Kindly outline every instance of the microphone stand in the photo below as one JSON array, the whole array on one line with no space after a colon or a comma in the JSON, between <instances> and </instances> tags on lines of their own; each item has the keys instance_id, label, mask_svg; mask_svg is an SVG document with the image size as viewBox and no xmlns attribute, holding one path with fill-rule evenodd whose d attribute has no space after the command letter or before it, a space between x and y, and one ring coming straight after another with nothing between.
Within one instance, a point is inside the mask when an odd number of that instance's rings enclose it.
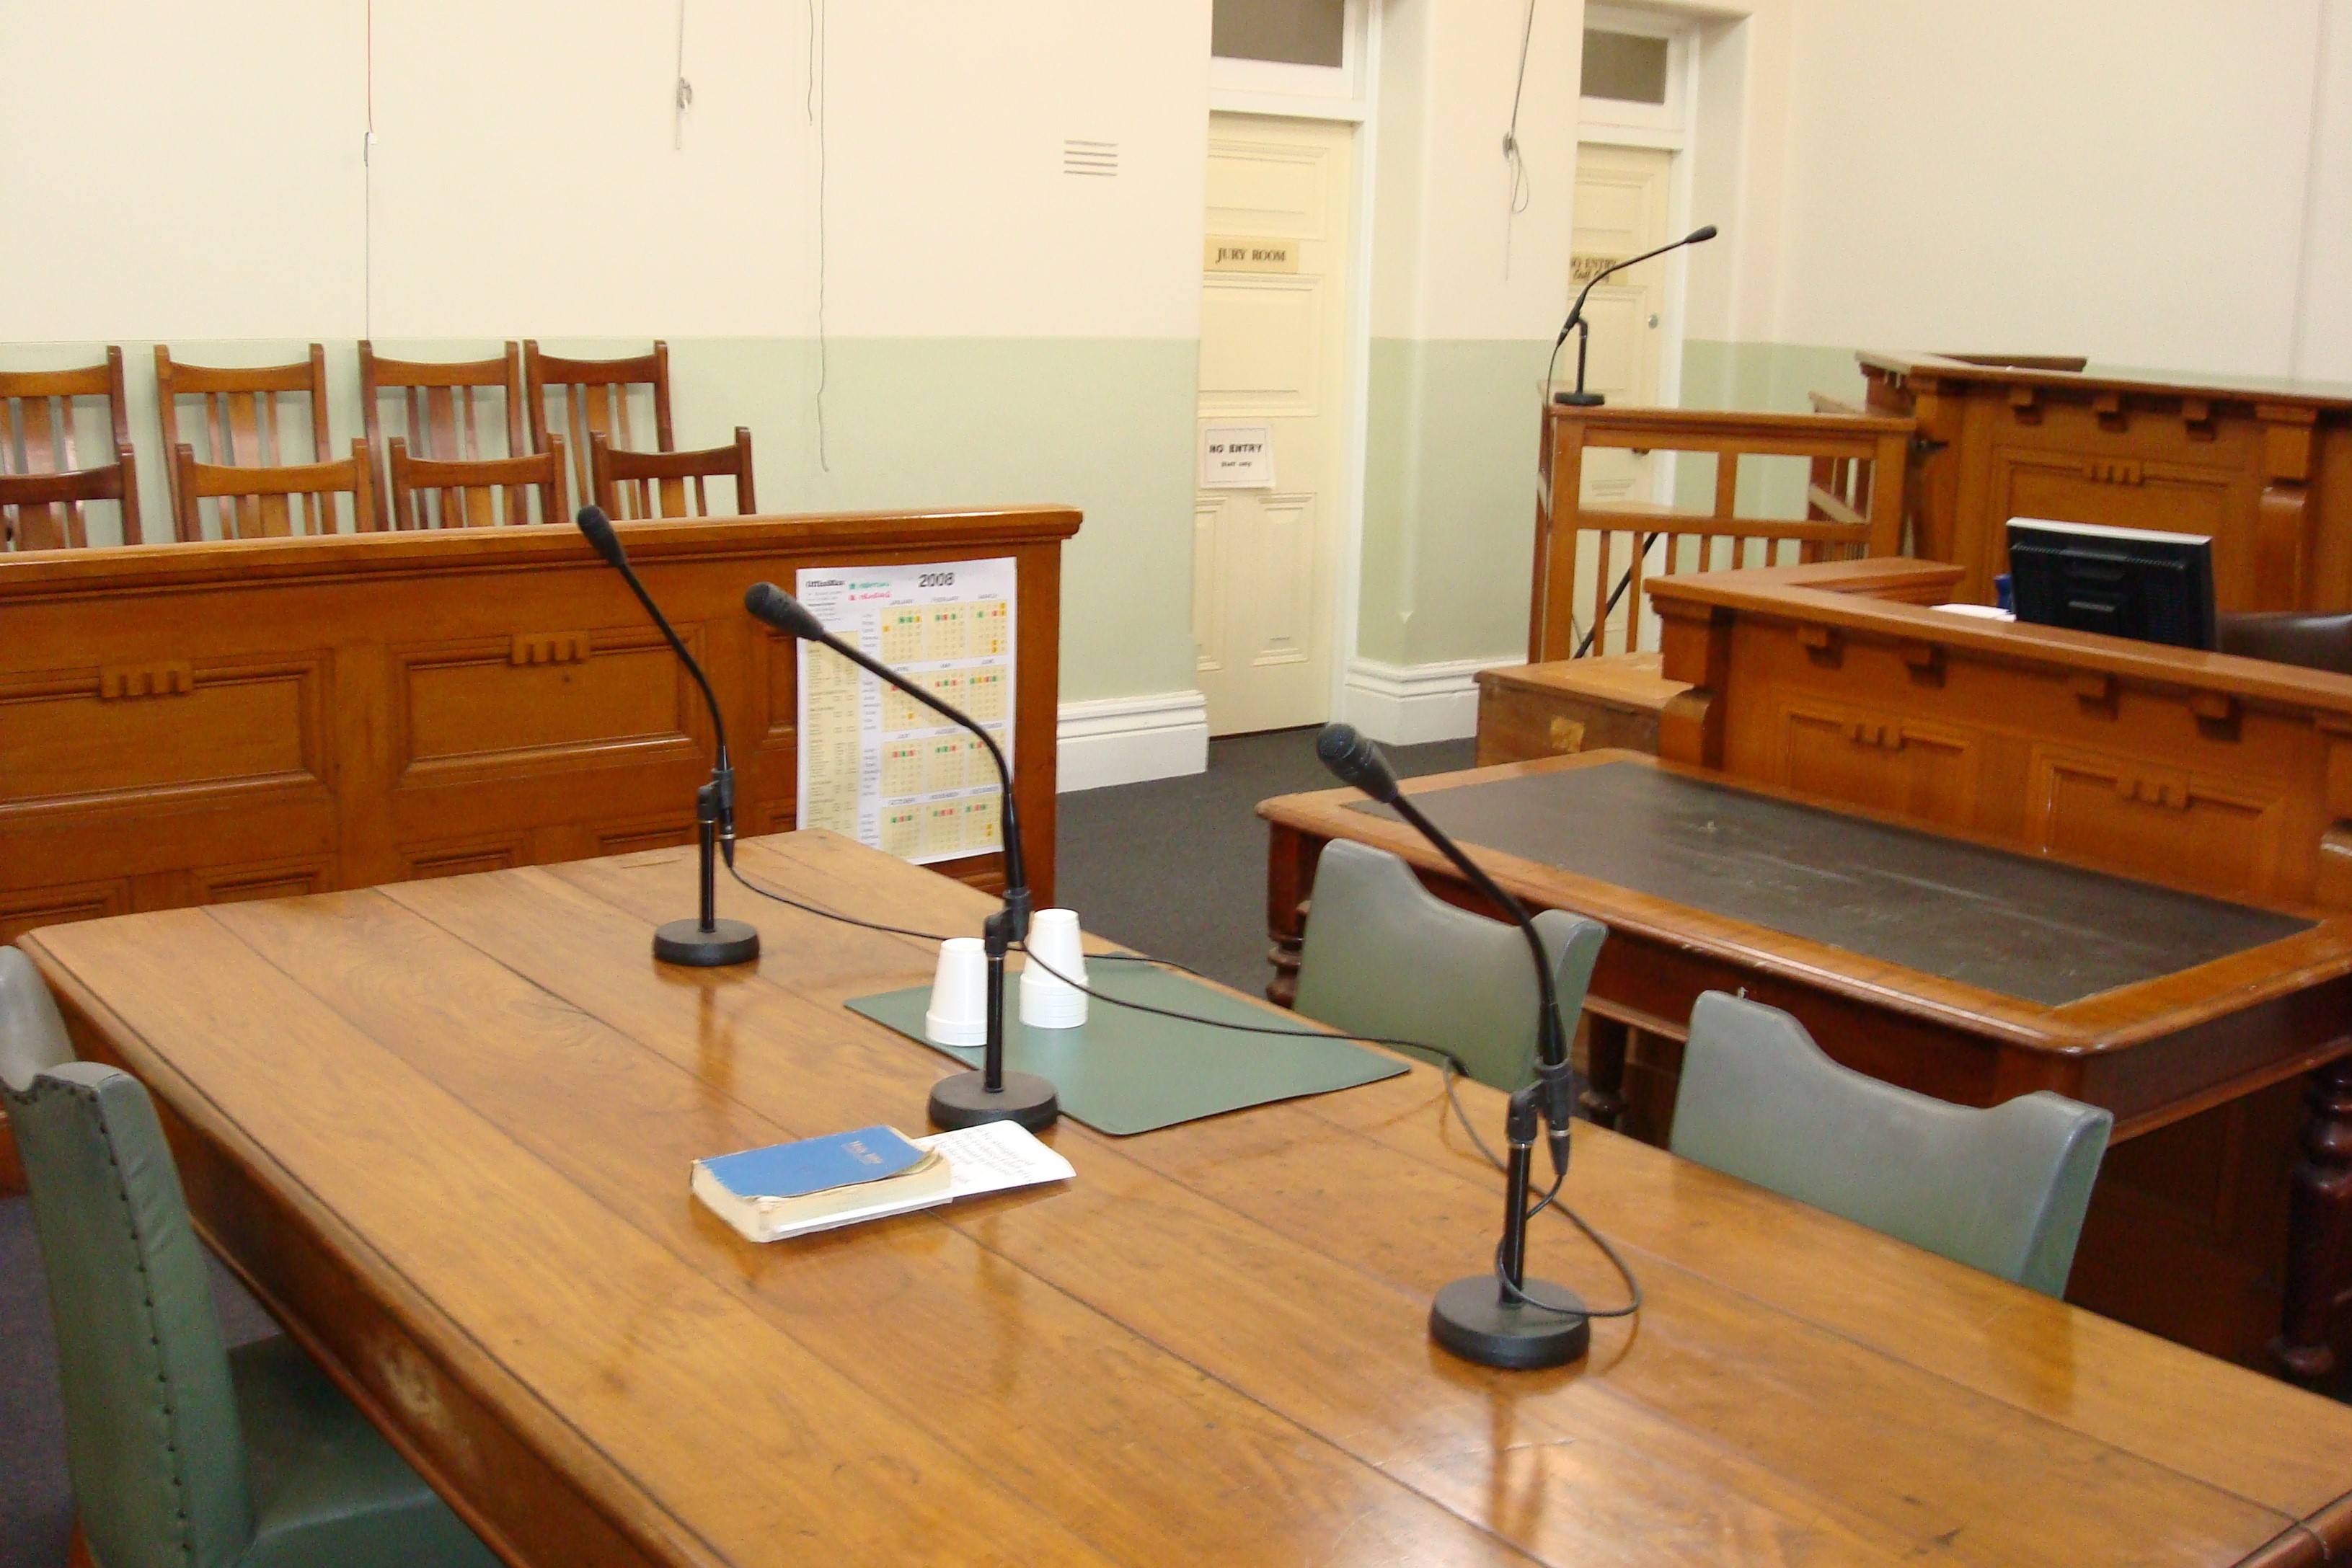
<instances>
[{"instance_id":1,"label":"microphone stand","mask_svg":"<svg viewBox=\"0 0 2352 1568\"><path fill-rule=\"evenodd\" d=\"M1560 1365L1584 1356L1590 1346L1590 1322L1582 1299L1564 1287L1526 1274L1527 1223L1532 1200L1532 1155L1539 1123L1545 1124L1555 1174L1564 1178L1569 1160L1572 1078L1552 967L1529 913L1402 792L1391 769L1374 746L1347 725L1330 725L1318 737L1318 754L1338 777L1391 808L1454 864L1478 892L1518 926L1528 944L1538 975L1540 1007L1537 1081L1511 1094L1507 1113L1506 1216L1494 1269L1453 1281L1441 1290L1430 1309L1429 1333L1442 1347L1467 1361L1507 1370Z\"/></svg>"},{"instance_id":2,"label":"microphone stand","mask_svg":"<svg viewBox=\"0 0 2352 1568\"><path fill-rule=\"evenodd\" d=\"M978 737L990 754L1000 778L1006 883L1002 906L983 922L982 936L987 969L986 1031L982 1067L940 1079L930 1092L927 1113L933 1125L950 1130L999 1121L1013 1120L1032 1132L1044 1132L1059 1119L1057 1090L1049 1079L1005 1069L1005 960L1011 946L1025 939L1033 908L1010 767L992 736L967 715L826 629L804 605L772 584L761 582L745 593L745 609L757 619L785 634L822 644Z\"/></svg>"},{"instance_id":3,"label":"microphone stand","mask_svg":"<svg viewBox=\"0 0 2352 1568\"><path fill-rule=\"evenodd\" d=\"M1532 1200L1532 1154L1539 1120L1547 1124L1555 1175L1565 1176L1572 1105L1572 1072L1561 1030L1553 970L1527 911L1401 792L1391 803L1404 821L1446 855L1481 894L1520 925L1535 956L1541 1000L1537 1080L1511 1094L1507 1113L1506 1216L1496 1270L1454 1281L1442 1289L1430 1308L1430 1333L1440 1345L1465 1360L1502 1369L1556 1366L1582 1357L1590 1347L1590 1323L1582 1299L1565 1287L1526 1276L1527 1222Z\"/></svg>"},{"instance_id":4,"label":"microphone stand","mask_svg":"<svg viewBox=\"0 0 2352 1568\"><path fill-rule=\"evenodd\" d=\"M1551 359L1556 365L1559 351L1571 330L1580 332L1576 385L1573 391L1553 394L1557 404L1584 407L1604 405L1606 395L1587 391L1585 385L1590 325L1584 315L1584 307L1594 286L1612 274L1681 247L1711 240L1718 230L1712 224L1651 251L1616 263L1592 276L1577 297L1555 342Z\"/></svg>"},{"instance_id":5,"label":"microphone stand","mask_svg":"<svg viewBox=\"0 0 2352 1568\"><path fill-rule=\"evenodd\" d=\"M723 718L714 693L699 665L634 570L610 521L599 507L581 508L575 523L602 557L619 572L702 692L714 729L715 753L711 778L697 792L699 879L698 917L667 922L656 928L652 949L657 961L695 967L722 967L751 961L760 955L758 929L744 922L719 917L716 911L716 862L722 849L730 867L735 862L735 779Z\"/></svg>"}]
</instances>

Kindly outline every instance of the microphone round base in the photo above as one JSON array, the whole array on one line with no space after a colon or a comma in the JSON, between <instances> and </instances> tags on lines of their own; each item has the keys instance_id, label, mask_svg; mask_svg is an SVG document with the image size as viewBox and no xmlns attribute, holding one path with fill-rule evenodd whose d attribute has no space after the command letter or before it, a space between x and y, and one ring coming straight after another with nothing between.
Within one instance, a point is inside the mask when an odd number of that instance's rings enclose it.
<instances>
[{"instance_id":1,"label":"microphone round base","mask_svg":"<svg viewBox=\"0 0 2352 1568\"><path fill-rule=\"evenodd\" d=\"M1527 1279L1520 1292L1541 1305L1531 1306L1504 1300L1499 1281L1492 1272L1454 1281L1441 1291L1431 1308L1429 1325L1433 1340L1454 1355L1479 1364L1510 1370L1559 1366L1585 1356L1590 1347L1590 1322L1580 1296L1563 1287L1537 1279Z\"/></svg>"},{"instance_id":2,"label":"microphone round base","mask_svg":"<svg viewBox=\"0 0 2352 1568\"><path fill-rule=\"evenodd\" d=\"M1601 406L1605 404L1605 395L1597 392L1570 391L1555 393L1553 400L1556 404L1582 407Z\"/></svg>"},{"instance_id":3,"label":"microphone round base","mask_svg":"<svg viewBox=\"0 0 2352 1568\"><path fill-rule=\"evenodd\" d=\"M947 1131L1002 1121L1013 1120L1033 1133L1049 1129L1059 1117L1057 1092L1052 1082L1033 1074L1006 1071L1003 1075L1003 1090L993 1094L985 1090L983 1071L975 1069L941 1079L932 1089L928 1107L930 1124Z\"/></svg>"},{"instance_id":4,"label":"microphone round base","mask_svg":"<svg viewBox=\"0 0 2352 1568\"><path fill-rule=\"evenodd\" d=\"M760 953L759 931L746 923L730 919L718 919L713 931L702 931L697 919L688 918L664 924L656 933L652 950L657 961L688 967L709 967L733 965L755 960Z\"/></svg>"}]
</instances>

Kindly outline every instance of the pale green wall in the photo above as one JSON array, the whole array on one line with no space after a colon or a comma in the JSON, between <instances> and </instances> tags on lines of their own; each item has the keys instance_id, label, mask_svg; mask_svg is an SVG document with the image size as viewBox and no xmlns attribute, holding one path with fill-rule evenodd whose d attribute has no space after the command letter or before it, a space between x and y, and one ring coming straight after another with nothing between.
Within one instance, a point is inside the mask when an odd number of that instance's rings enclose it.
<instances>
[{"instance_id":1,"label":"pale green wall","mask_svg":"<svg viewBox=\"0 0 2352 1568\"><path fill-rule=\"evenodd\" d=\"M1817 390L1859 404L1864 387L1853 350L1810 345L1689 340L1684 349L1680 405L1686 408L1790 413L1811 413L1810 394ZM1744 516L1801 518L1805 514L1809 464L1801 458L1751 459L1742 464L1737 505ZM1673 504L1683 508L1707 508L1714 503L1713 458L1691 454L1676 460Z\"/></svg>"},{"instance_id":2,"label":"pale green wall","mask_svg":"<svg viewBox=\"0 0 2352 1568\"><path fill-rule=\"evenodd\" d=\"M818 466L814 401L817 359L813 340L673 340L672 369L680 444L718 442L738 423L751 425L758 448L762 510L919 508L988 503L1060 502L1079 507L1087 521L1065 553L1062 696L1067 700L1186 690L1197 682L1191 622L1198 343L1188 340L837 340L829 344L825 402L825 471Z\"/></svg>"},{"instance_id":3,"label":"pale green wall","mask_svg":"<svg viewBox=\"0 0 2352 1568\"><path fill-rule=\"evenodd\" d=\"M1359 655L1392 664L1412 664L1512 654L1525 646L1538 423L1536 395L1550 345L1548 341L1374 339L1370 350Z\"/></svg>"},{"instance_id":4,"label":"pale green wall","mask_svg":"<svg viewBox=\"0 0 2352 1568\"><path fill-rule=\"evenodd\" d=\"M752 429L762 511L932 507L997 503L1066 503L1083 509L1087 521L1066 552L1062 695L1067 700L1181 690L1195 684L1190 618L1197 344L1192 340L835 340L828 346L826 471L818 465L814 403L818 358L813 339L670 339L676 438L682 448L722 444L739 423ZM125 342L126 375L149 539L169 538L170 524L153 395L152 344ZM360 432L354 344L328 342L332 439L343 448ZM175 341L174 356L194 363L283 363L307 351L301 341ZM94 363L103 344L0 344L0 369ZM383 354L421 359L476 359L499 351L495 340L379 341ZM644 351L646 340L543 340L548 350L596 357Z\"/></svg>"},{"instance_id":5,"label":"pale green wall","mask_svg":"<svg viewBox=\"0 0 2352 1568\"><path fill-rule=\"evenodd\" d=\"M1693 340L1685 342L1679 405L1691 408L1762 412L1810 412L1809 392L1818 390L1860 403L1864 387L1852 349L1782 343Z\"/></svg>"}]
</instances>

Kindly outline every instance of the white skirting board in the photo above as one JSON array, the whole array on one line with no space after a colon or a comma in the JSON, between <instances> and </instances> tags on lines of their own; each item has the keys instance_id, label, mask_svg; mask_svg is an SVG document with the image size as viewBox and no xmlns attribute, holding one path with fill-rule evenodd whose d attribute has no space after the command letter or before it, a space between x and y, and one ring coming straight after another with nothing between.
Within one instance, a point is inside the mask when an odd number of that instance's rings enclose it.
<instances>
[{"instance_id":1,"label":"white skirting board","mask_svg":"<svg viewBox=\"0 0 2352 1568\"><path fill-rule=\"evenodd\" d=\"M1058 790L1069 792L1199 773L1206 770L1208 737L1205 695L1199 690L1183 691L1061 704L1057 713Z\"/></svg>"},{"instance_id":2,"label":"white skirting board","mask_svg":"<svg viewBox=\"0 0 2352 1568\"><path fill-rule=\"evenodd\" d=\"M1477 688L1474 678L1479 670L1524 662L1523 655L1513 654L1404 666L1360 657L1349 661L1344 695L1345 718L1365 735L1383 744L1408 745L1472 737L1476 731Z\"/></svg>"}]
</instances>

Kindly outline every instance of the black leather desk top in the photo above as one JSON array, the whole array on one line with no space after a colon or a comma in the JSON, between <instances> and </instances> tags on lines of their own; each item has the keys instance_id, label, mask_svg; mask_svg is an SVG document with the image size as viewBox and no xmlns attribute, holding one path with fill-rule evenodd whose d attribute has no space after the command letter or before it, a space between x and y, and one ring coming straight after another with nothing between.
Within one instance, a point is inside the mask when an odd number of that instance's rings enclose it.
<instances>
[{"instance_id":1,"label":"black leather desk top","mask_svg":"<svg viewBox=\"0 0 2352 1568\"><path fill-rule=\"evenodd\" d=\"M1634 763L1618 762L1415 793L1414 803L1455 838L1674 903L2021 999L2053 1007L2181 970L2311 929L2309 921L1786 801ZM1350 808L1389 817L1391 810L1365 800Z\"/></svg>"}]
</instances>

